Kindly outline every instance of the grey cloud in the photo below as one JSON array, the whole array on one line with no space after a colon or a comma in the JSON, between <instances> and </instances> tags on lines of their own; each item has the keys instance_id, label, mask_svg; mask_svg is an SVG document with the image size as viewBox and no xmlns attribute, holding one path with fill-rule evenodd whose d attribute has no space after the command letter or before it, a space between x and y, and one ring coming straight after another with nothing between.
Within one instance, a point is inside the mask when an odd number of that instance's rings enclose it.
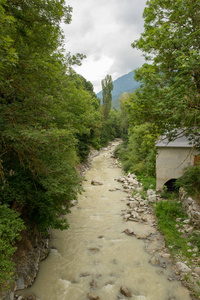
<instances>
[{"instance_id":1,"label":"grey cloud","mask_svg":"<svg viewBox=\"0 0 200 300\"><path fill-rule=\"evenodd\" d=\"M69 0L69 5L73 6L74 13L73 11L72 23L66 27L63 27L66 38L66 50L76 54L78 52L86 54L88 61L100 62L102 55L113 59L113 63L110 68L105 66L105 76L109 72L115 76L120 76L140 66L144 61L139 51L132 49L131 44L135 39L139 38L140 33L143 31L143 21L142 14L147 0L85 0ZM96 71L94 68L94 74L92 83L96 86L98 85L97 80Z\"/></svg>"}]
</instances>

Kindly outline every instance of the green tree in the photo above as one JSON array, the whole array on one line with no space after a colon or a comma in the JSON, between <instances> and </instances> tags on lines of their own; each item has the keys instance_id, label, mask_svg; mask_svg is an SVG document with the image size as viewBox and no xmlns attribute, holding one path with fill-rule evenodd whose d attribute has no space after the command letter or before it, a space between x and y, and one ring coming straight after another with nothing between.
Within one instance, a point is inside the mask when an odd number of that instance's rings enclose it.
<instances>
[{"instance_id":1,"label":"green tree","mask_svg":"<svg viewBox=\"0 0 200 300\"><path fill-rule=\"evenodd\" d=\"M103 114L105 118L105 120L108 116L112 106L112 95L111 93L113 89L113 83L111 75L107 75L102 81L101 84L102 84L102 88L103 104Z\"/></svg>"},{"instance_id":2,"label":"green tree","mask_svg":"<svg viewBox=\"0 0 200 300\"><path fill-rule=\"evenodd\" d=\"M9 230L2 234L2 226L0 221L0 260L5 270L4 275L0 276L1 283L6 283L12 277L11 270L14 264L10 264L16 239L12 239L12 245L8 243L4 249L4 241L8 241L14 230L9 224L15 224L17 235L23 227L22 218L28 228L45 232L46 228L56 228L63 229L68 227L67 220L59 217L64 213L69 212L70 201L77 198L77 193L81 191L81 183L76 168L85 154L85 148L81 153L82 145L86 146L90 145L98 147L100 143L100 137L101 117L98 100L92 93L92 87L88 84L84 85L84 81L72 70L72 65L80 62L83 57L81 54L64 56L62 47L64 42L63 35L60 25L61 21L70 22L72 9L62 1L52 0L48 1L38 0L19 1L15 0L2 0L0 4L0 64L0 214L4 216L11 211L8 221ZM9 257L4 255L5 249L10 247ZM5 271L9 271L5 277Z\"/></svg>"},{"instance_id":3,"label":"green tree","mask_svg":"<svg viewBox=\"0 0 200 300\"><path fill-rule=\"evenodd\" d=\"M144 18L144 31L139 39L132 44L133 47L142 50L146 59L149 63L145 63L136 73L135 78L141 82L141 88L136 93L138 99L143 112L147 119L154 122L165 131L172 132L173 129L184 128L185 133L198 133L200 122L200 57L200 4L198 0L187 1L174 0L176 1L164 0L149 0L143 14ZM196 143L199 144L199 139Z\"/></svg>"}]
</instances>

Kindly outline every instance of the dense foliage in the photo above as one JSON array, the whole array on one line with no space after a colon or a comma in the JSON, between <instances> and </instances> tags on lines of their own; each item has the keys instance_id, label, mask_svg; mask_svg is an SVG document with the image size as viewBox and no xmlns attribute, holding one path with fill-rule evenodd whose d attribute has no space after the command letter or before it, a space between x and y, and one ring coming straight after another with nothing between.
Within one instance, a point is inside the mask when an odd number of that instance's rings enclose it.
<instances>
[{"instance_id":1,"label":"dense foliage","mask_svg":"<svg viewBox=\"0 0 200 300\"><path fill-rule=\"evenodd\" d=\"M196 165L198 166L189 167L187 168L182 176L176 180L176 186L178 187L182 187L186 190L189 195L196 197L196 199L200 200L200 165Z\"/></svg>"},{"instance_id":2,"label":"dense foliage","mask_svg":"<svg viewBox=\"0 0 200 300\"><path fill-rule=\"evenodd\" d=\"M25 1L11 0L1 0L0 5L0 159L0 213L1 217L0 228L0 255L1 267L0 284L7 285L12 276L12 262L11 258L15 250L15 243L19 236L21 230L25 228L23 224L30 229L44 231L48 228L58 228L63 229L68 227L66 219L60 218L60 215L69 211L70 201L76 198L81 189L80 179L75 167L86 158L91 146L99 149L101 145L101 135L103 119L99 101L94 93L92 84L72 70L72 64L80 64L84 55L64 55L63 44L64 37L60 26L60 22L70 23L72 8L66 5L64 0L59 1L29 0Z\"/></svg>"},{"instance_id":3,"label":"dense foliage","mask_svg":"<svg viewBox=\"0 0 200 300\"><path fill-rule=\"evenodd\" d=\"M129 94L125 102L125 106L127 110L129 123L129 130L128 141L122 149L118 151L121 156L125 170L155 176L155 161L156 155L155 142L158 136L165 133L169 139L176 138L177 134L182 134L194 138L196 147L200 146L199 136L200 124L200 18L200 3L196 0L188 1L152 0L148 0L144 12L144 31L139 39L132 44L133 47L142 50L147 62L142 67L135 71L135 79L140 82L140 87L134 93Z\"/></svg>"},{"instance_id":4,"label":"dense foliage","mask_svg":"<svg viewBox=\"0 0 200 300\"><path fill-rule=\"evenodd\" d=\"M141 82L141 88L136 92L135 105L139 104L140 108L136 117L144 122L149 121L157 124L158 127L167 133L170 138L175 135L177 129L181 129L185 134L191 134L195 136L196 140L196 145L199 145L200 109L200 2L197 0L188 1L154 0L149 0L144 11L144 31L139 39L131 45L143 51L145 58L151 63L146 63L139 69L136 72L135 78Z\"/></svg>"}]
</instances>

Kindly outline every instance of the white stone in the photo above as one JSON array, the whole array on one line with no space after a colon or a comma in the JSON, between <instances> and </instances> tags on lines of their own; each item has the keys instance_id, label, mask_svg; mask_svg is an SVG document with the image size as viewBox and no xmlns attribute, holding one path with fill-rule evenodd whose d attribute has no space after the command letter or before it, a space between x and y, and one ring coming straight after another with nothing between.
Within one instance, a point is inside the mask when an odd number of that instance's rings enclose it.
<instances>
[{"instance_id":1,"label":"white stone","mask_svg":"<svg viewBox=\"0 0 200 300\"><path fill-rule=\"evenodd\" d=\"M194 228L192 227L188 227L190 228L186 228L186 232L188 233L192 233Z\"/></svg>"},{"instance_id":2,"label":"white stone","mask_svg":"<svg viewBox=\"0 0 200 300\"><path fill-rule=\"evenodd\" d=\"M176 265L180 273L181 272L187 273L191 272L191 270L185 263L181 262L177 262Z\"/></svg>"},{"instance_id":3,"label":"white stone","mask_svg":"<svg viewBox=\"0 0 200 300\"><path fill-rule=\"evenodd\" d=\"M156 199L156 194L151 194L153 195L149 195L148 198L149 202L156 202L157 198Z\"/></svg>"},{"instance_id":4,"label":"white stone","mask_svg":"<svg viewBox=\"0 0 200 300\"><path fill-rule=\"evenodd\" d=\"M134 174L129 173L128 176L130 178L136 178L136 175Z\"/></svg>"},{"instance_id":5,"label":"white stone","mask_svg":"<svg viewBox=\"0 0 200 300\"><path fill-rule=\"evenodd\" d=\"M151 189L148 189L147 192L147 196L154 195L155 195L155 191Z\"/></svg>"},{"instance_id":6,"label":"white stone","mask_svg":"<svg viewBox=\"0 0 200 300\"><path fill-rule=\"evenodd\" d=\"M133 218L139 218L139 216L137 212L133 211L131 214Z\"/></svg>"},{"instance_id":7,"label":"white stone","mask_svg":"<svg viewBox=\"0 0 200 300\"><path fill-rule=\"evenodd\" d=\"M190 219L187 219L182 222L185 224L189 224L190 223Z\"/></svg>"},{"instance_id":8,"label":"white stone","mask_svg":"<svg viewBox=\"0 0 200 300\"><path fill-rule=\"evenodd\" d=\"M193 250L193 252L197 252L196 253L199 251L198 247L194 247Z\"/></svg>"},{"instance_id":9,"label":"white stone","mask_svg":"<svg viewBox=\"0 0 200 300\"><path fill-rule=\"evenodd\" d=\"M176 218L176 222L180 222L181 220L181 218Z\"/></svg>"},{"instance_id":10,"label":"white stone","mask_svg":"<svg viewBox=\"0 0 200 300\"><path fill-rule=\"evenodd\" d=\"M136 201L132 201L129 203L129 207L133 209L134 208L137 206L138 202Z\"/></svg>"},{"instance_id":11,"label":"white stone","mask_svg":"<svg viewBox=\"0 0 200 300\"><path fill-rule=\"evenodd\" d=\"M127 218L131 217L131 214L126 214L124 217L124 219L129 219Z\"/></svg>"},{"instance_id":12,"label":"white stone","mask_svg":"<svg viewBox=\"0 0 200 300\"><path fill-rule=\"evenodd\" d=\"M164 258L169 259L170 258L170 254L168 253L163 253L161 256Z\"/></svg>"},{"instance_id":13,"label":"white stone","mask_svg":"<svg viewBox=\"0 0 200 300\"><path fill-rule=\"evenodd\" d=\"M191 197L188 197L187 201L189 205L193 204L194 201L193 200Z\"/></svg>"},{"instance_id":14,"label":"white stone","mask_svg":"<svg viewBox=\"0 0 200 300\"><path fill-rule=\"evenodd\" d=\"M137 180L132 178L128 178L127 181L128 183L134 186L137 186L138 185L138 181Z\"/></svg>"},{"instance_id":15,"label":"white stone","mask_svg":"<svg viewBox=\"0 0 200 300\"><path fill-rule=\"evenodd\" d=\"M196 267L194 270L195 273L199 275L200 275L200 267Z\"/></svg>"}]
</instances>

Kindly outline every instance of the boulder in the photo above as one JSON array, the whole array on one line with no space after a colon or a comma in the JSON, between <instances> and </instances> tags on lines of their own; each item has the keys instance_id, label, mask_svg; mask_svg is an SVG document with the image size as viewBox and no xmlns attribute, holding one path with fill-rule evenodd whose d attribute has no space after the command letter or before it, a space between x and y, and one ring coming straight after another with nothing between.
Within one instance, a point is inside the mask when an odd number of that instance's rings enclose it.
<instances>
[{"instance_id":1,"label":"boulder","mask_svg":"<svg viewBox=\"0 0 200 300\"><path fill-rule=\"evenodd\" d=\"M156 202L157 201L156 194L152 194L154 195L149 195L148 198L149 202Z\"/></svg>"},{"instance_id":2,"label":"boulder","mask_svg":"<svg viewBox=\"0 0 200 300\"><path fill-rule=\"evenodd\" d=\"M200 275L200 267L196 267L194 270L195 273L199 275Z\"/></svg>"},{"instance_id":3,"label":"boulder","mask_svg":"<svg viewBox=\"0 0 200 300\"><path fill-rule=\"evenodd\" d=\"M155 195L155 191L151 189L148 189L147 192L147 196L154 195Z\"/></svg>"},{"instance_id":4,"label":"boulder","mask_svg":"<svg viewBox=\"0 0 200 300\"><path fill-rule=\"evenodd\" d=\"M132 209L136 207L137 207L138 203L137 201L130 201L129 203L129 207Z\"/></svg>"},{"instance_id":5,"label":"boulder","mask_svg":"<svg viewBox=\"0 0 200 300\"><path fill-rule=\"evenodd\" d=\"M132 293L131 292L127 287L123 286L120 288L120 290L121 294L125 296L126 297L130 297L128 298L132 297Z\"/></svg>"},{"instance_id":6,"label":"boulder","mask_svg":"<svg viewBox=\"0 0 200 300\"><path fill-rule=\"evenodd\" d=\"M153 265L159 265L160 263L159 259L155 256L153 256L150 260L149 262Z\"/></svg>"},{"instance_id":7,"label":"boulder","mask_svg":"<svg viewBox=\"0 0 200 300\"><path fill-rule=\"evenodd\" d=\"M138 181L137 180L132 178L128 178L128 180L127 178L128 184L135 186L138 186Z\"/></svg>"},{"instance_id":8,"label":"boulder","mask_svg":"<svg viewBox=\"0 0 200 300\"><path fill-rule=\"evenodd\" d=\"M191 270L185 263L181 262L177 262L176 264L176 268L177 267L179 272L187 273L191 272Z\"/></svg>"}]
</instances>

